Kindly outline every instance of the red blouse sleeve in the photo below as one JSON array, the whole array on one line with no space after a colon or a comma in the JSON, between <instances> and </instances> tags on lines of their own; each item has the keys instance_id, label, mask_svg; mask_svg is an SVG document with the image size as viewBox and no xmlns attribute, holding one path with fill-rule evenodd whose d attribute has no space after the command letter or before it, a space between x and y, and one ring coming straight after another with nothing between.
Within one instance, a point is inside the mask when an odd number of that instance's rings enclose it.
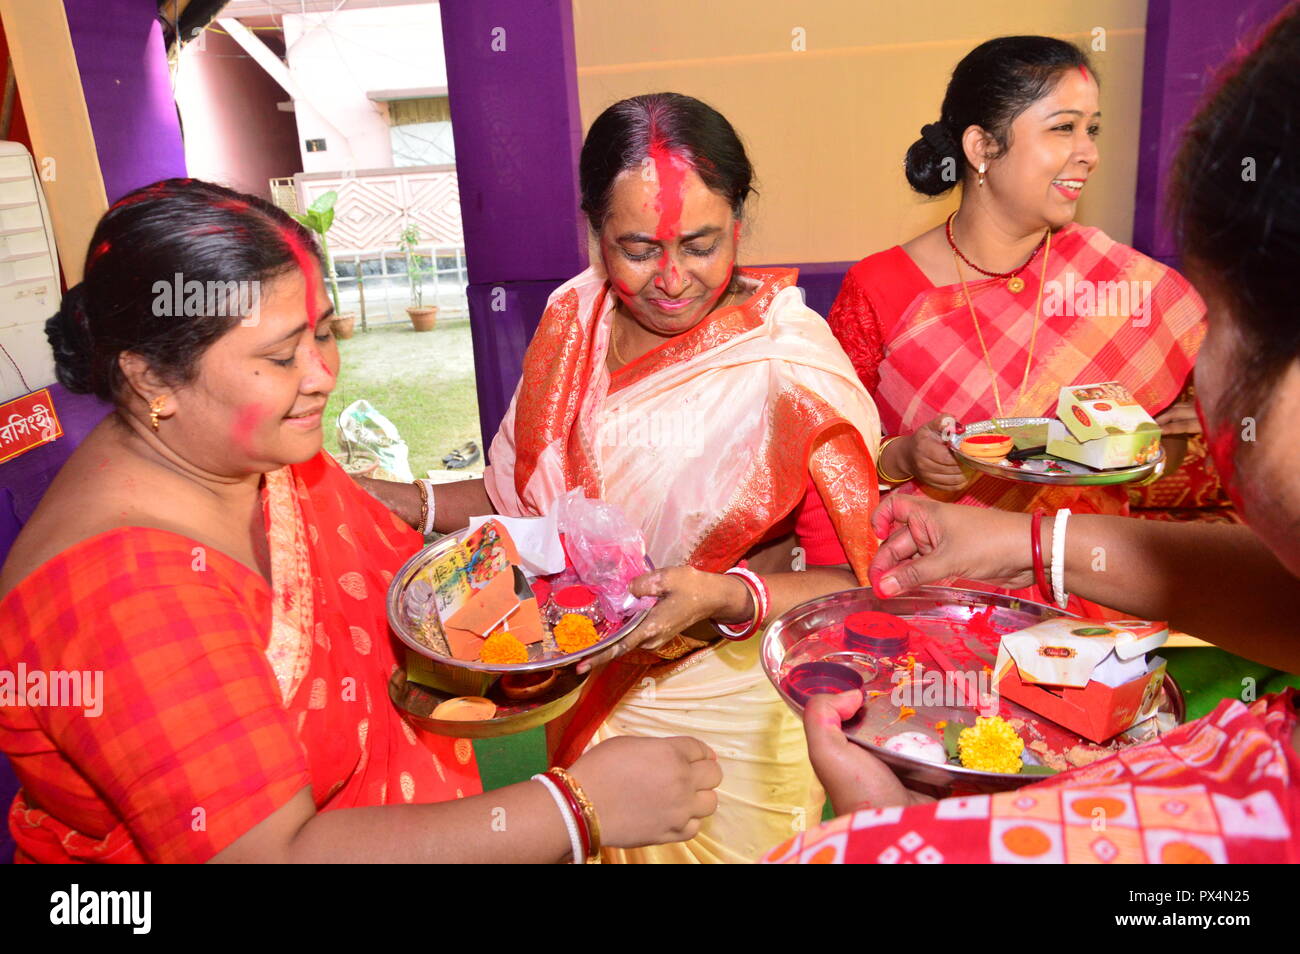
<instances>
[{"instance_id":1,"label":"red blouse sleeve","mask_svg":"<svg viewBox=\"0 0 1300 954\"><path fill-rule=\"evenodd\" d=\"M848 564L848 558L841 544L819 491L810 475L808 479L805 497L796 510L795 517L795 531L799 545L803 549L806 564L812 566L835 566Z\"/></svg>"},{"instance_id":2,"label":"red blouse sleeve","mask_svg":"<svg viewBox=\"0 0 1300 954\"><path fill-rule=\"evenodd\" d=\"M827 318L829 326L849 357L865 388L874 395L879 383L879 366L883 357L883 336L877 312L870 299L850 270L845 276L838 294Z\"/></svg>"}]
</instances>

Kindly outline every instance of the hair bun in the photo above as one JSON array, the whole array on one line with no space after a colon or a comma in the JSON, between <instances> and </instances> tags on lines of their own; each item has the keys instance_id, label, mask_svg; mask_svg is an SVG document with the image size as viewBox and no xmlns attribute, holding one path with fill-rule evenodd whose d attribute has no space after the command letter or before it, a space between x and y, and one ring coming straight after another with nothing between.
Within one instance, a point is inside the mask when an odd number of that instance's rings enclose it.
<instances>
[{"instance_id":1,"label":"hair bun","mask_svg":"<svg viewBox=\"0 0 1300 954\"><path fill-rule=\"evenodd\" d=\"M948 129L942 122L925 124L921 129L921 137L941 156L948 156L957 152L956 143Z\"/></svg>"},{"instance_id":2,"label":"hair bun","mask_svg":"<svg viewBox=\"0 0 1300 954\"><path fill-rule=\"evenodd\" d=\"M92 348L85 302L84 284L77 284L64 295L58 312L46 321L45 331L53 352L57 381L73 393L92 393L94 389L92 370Z\"/></svg>"},{"instance_id":3,"label":"hair bun","mask_svg":"<svg viewBox=\"0 0 1300 954\"><path fill-rule=\"evenodd\" d=\"M965 157L947 126L941 122L927 124L921 128L921 137L915 141L907 151L904 164L907 180L914 190L928 196L938 196L950 190L961 180L965 164Z\"/></svg>"}]
</instances>

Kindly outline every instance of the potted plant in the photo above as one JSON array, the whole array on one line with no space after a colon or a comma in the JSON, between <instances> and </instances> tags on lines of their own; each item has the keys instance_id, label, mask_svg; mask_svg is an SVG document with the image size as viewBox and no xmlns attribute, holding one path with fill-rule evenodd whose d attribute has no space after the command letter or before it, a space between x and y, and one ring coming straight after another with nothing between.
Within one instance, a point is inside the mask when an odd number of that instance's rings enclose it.
<instances>
[{"instance_id":1,"label":"potted plant","mask_svg":"<svg viewBox=\"0 0 1300 954\"><path fill-rule=\"evenodd\" d=\"M333 260L329 252L327 233L334 219L334 206L338 197L337 191L330 190L315 199L304 214L294 213L293 217L319 236L323 257L326 262L334 312L331 329L336 338L346 339L353 336L356 314L342 312L340 305L337 277Z\"/></svg>"},{"instance_id":2,"label":"potted plant","mask_svg":"<svg viewBox=\"0 0 1300 954\"><path fill-rule=\"evenodd\" d=\"M406 256L408 282L410 289L410 304L406 309L415 331L428 331L434 329L438 309L437 305L425 306L423 302L423 281L431 270L425 267L423 259L418 250L420 239L418 227L411 223L401 232L398 247Z\"/></svg>"}]
</instances>

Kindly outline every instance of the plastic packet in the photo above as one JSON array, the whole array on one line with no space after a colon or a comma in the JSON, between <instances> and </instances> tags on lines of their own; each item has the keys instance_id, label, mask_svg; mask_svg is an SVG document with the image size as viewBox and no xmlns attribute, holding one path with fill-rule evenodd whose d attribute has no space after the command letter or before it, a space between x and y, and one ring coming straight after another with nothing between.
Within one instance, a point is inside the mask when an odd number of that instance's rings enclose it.
<instances>
[{"instance_id":1,"label":"plastic packet","mask_svg":"<svg viewBox=\"0 0 1300 954\"><path fill-rule=\"evenodd\" d=\"M656 601L653 597L635 597L627 591L631 581L648 572L644 541L640 529L632 525L618 507L600 500L586 498L581 488L576 488L556 500L553 510L557 513L558 529L563 535L565 551L581 582L595 593L607 618L621 619L651 608Z\"/></svg>"},{"instance_id":2,"label":"plastic packet","mask_svg":"<svg viewBox=\"0 0 1300 954\"><path fill-rule=\"evenodd\" d=\"M414 479L409 464L409 448L390 420L375 409L368 401L358 399L340 413L338 420L339 443L345 453L344 467L350 472L357 471L378 478L409 482ZM378 467L368 468L367 464L373 461Z\"/></svg>"}]
</instances>

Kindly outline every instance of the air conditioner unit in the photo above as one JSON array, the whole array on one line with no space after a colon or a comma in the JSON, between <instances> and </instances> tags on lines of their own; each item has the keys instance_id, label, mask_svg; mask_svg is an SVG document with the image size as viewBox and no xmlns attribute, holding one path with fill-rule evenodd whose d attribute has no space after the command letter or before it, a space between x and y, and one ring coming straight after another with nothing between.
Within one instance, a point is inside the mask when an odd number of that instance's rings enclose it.
<instances>
[{"instance_id":1,"label":"air conditioner unit","mask_svg":"<svg viewBox=\"0 0 1300 954\"><path fill-rule=\"evenodd\" d=\"M57 310L61 296L57 252L50 218L32 156L21 143L0 140L0 347L0 403L50 384L55 380L52 353L43 328L47 319Z\"/></svg>"}]
</instances>

